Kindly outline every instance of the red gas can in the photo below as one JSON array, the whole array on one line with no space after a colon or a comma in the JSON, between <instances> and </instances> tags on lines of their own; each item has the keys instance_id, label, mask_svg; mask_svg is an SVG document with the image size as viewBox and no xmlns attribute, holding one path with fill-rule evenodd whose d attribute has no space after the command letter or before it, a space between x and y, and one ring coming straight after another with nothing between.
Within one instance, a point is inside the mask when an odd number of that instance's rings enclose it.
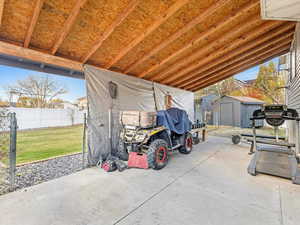
<instances>
[{"instance_id":1,"label":"red gas can","mask_svg":"<svg viewBox=\"0 0 300 225\"><path fill-rule=\"evenodd\" d=\"M147 156L148 155L135 152L131 152L129 153L128 166L130 168L138 168L147 169L149 168L148 163Z\"/></svg>"}]
</instances>

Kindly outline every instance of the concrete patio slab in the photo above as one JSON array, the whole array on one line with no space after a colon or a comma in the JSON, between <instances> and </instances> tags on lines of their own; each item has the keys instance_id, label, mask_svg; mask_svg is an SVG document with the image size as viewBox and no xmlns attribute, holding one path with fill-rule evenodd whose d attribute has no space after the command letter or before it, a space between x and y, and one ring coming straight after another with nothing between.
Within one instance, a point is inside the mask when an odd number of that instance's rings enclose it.
<instances>
[{"instance_id":1,"label":"concrete patio slab","mask_svg":"<svg viewBox=\"0 0 300 225\"><path fill-rule=\"evenodd\" d=\"M288 180L265 175L259 175L255 177L248 175L246 169L249 163L248 146L235 146L231 144L229 139L217 137L209 137L208 142L198 144L190 155L173 154L168 166L161 171L130 169L123 172L106 173L96 167L12 193L0 197L0 225L86 225L117 224L128 225L181 224L245 225L249 224L254 225L298 225L300 220L300 186L294 185Z\"/></svg>"}]
</instances>

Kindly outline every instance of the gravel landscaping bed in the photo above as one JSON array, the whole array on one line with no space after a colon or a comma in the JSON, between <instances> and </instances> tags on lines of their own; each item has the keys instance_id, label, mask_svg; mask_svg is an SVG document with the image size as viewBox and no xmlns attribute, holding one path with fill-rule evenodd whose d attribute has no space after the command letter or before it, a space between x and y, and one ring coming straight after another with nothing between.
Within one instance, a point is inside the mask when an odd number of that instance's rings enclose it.
<instances>
[{"instance_id":1,"label":"gravel landscaping bed","mask_svg":"<svg viewBox=\"0 0 300 225\"><path fill-rule=\"evenodd\" d=\"M34 185L53 179L73 173L82 170L83 167L82 162L82 153L77 153L79 154L70 155L33 163L20 166L17 167L16 172L16 189L20 189ZM0 195L6 193L8 190L8 181L7 183L8 177L5 182L0 183Z\"/></svg>"},{"instance_id":2,"label":"gravel landscaping bed","mask_svg":"<svg viewBox=\"0 0 300 225\"><path fill-rule=\"evenodd\" d=\"M8 185L7 168L6 168L2 165L0 163L0 195L5 193L8 192L8 187L9 187Z\"/></svg>"}]
</instances>

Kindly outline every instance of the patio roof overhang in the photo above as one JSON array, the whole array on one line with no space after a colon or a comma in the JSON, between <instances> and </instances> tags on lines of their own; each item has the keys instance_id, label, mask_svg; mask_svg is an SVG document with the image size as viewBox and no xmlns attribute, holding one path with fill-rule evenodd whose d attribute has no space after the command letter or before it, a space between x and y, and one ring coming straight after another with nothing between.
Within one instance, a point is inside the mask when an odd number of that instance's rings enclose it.
<instances>
[{"instance_id":1,"label":"patio roof overhang","mask_svg":"<svg viewBox=\"0 0 300 225\"><path fill-rule=\"evenodd\" d=\"M262 20L260 14L260 0L151 0L147 1L139 0L25 0L0 0L0 63L79 78L83 78L83 64L89 64L104 69L118 72L176 87L192 91L201 89L274 57L289 52L295 29L295 22Z\"/></svg>"}]
</instances>

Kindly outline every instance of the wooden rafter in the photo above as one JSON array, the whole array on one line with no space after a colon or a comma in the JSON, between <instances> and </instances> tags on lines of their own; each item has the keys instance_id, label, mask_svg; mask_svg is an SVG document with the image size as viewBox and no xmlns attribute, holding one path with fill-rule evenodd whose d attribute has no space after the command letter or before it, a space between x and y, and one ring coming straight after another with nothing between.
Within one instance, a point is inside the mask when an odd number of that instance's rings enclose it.
<instances>
[{"instance_id":1,"label":"wooden rafter","mask_svg":"<svg viewBox=\"0 0 300 225\"><path fill-rule=\"evenodd\" d=\"M99 38L100 39L96 40L92 48L81 58L81 62L84 63L98 50L103 43L111 34L115 29L118 26L124 21L131 12L135 9L139 2L139 0L131 0L131 1L123 12L119 15L117 17L114 21L104 32Z\"/></svg>"},{"instance_id":2,"label":"wooden rafter","mask_svg":"<svg viewBox=\"0 0 300 225\"><path fill-rule=\"evenodd\" d=\"M5 0L0 0L0 27L2 23L3 12L4 10Z\"/></svg>"},{"instance_id":3,"label":"wooden rafter","mask_svg":"<svg viewBox=\"0 0 300 225\"><path fill-rule=\"evenodd\" d=\"M186 57L179 59L166 69L162 72L156 75L151 79L156 80L166 84L170 83L179 78L183 75L197 68L201 64L202 64L201 60L205 60L209 52L211 52L211 49L214 49L214 52L225 50L224 44L228 48L234 45L237 45L244 41L243 37L239 39L239 35L247 33L248 30L249 32L249 28L255 26L261 19L256 15L254 15L236 29L223 35L203 47ZM277 22L266 22L269 23L267 27L270 25L276 26ZM233 38L233 37L237 38L230 43L227 42ZM176 75L171 77L168 75L172 73ZM224 45L220 45L221 42ZM252 32L254 36L255 33Z\"/></svg>"},{"instance_id":4,"label":"wooden rafter","mask_svg":"<svg viewBox=\"0 0 300 225\"><path fill-rule=\"evenodd\" d=\"M284 22L272 21L268 21L261 25L257 27L253 31L253 28L249 29L251 27L255 26L260 19L255 16L251 17L245 23L241 25L236 29L233 32L227 33L209 44L200 49L188 57L179 61L174 63L180 64L183 67L172 74L175 74L171 77L167 76L171 73L165 73L159 74L159 76L156 80L166 84L173 82L187 74L203 65L202 61L208 58L212 59L208 54L212 52L211 49L215 49L213 54L217 54L222 55L227 52L245 43L250 40L254 37L254 38ZM232 36L236 36L236 39L229 43L228 44L228 39L232 39ZM215 46L219 43L226 43L225 48L224 45L217 47ZM241 33L243 38L238 38Z\"/></svg>"},{"instance_id":5,"label":"wooden rafter","mask_svg":"<svg viewBox=\"0 0 300 225\"><path fill-rule=\"evenodd\" d=\"M281 51L277 54L276 55L272 55L269 57L260 61L256 61L247 65L245 65L235 70L230 71L229 73L222 76L215 80L213 80L204 84L205 85L201 86L191 89L190 91L196 91L214 84L222 80L224 80L235 75L236 74L240 73L256 65L259 65L264 63L276 57L280 56L289 52L289 49L284 49L286 50Z\"/></svg>"},{"instance_id":6,"label":"wooden rafter","mask_svg":"<svg viewBox=\"0 0 300 225\"><path fill-rule=\"evenodd\" d=\"M270 52L273 51L274 48L281 47L285 45L290 43L292 39L290 35L284 38L280 38L282 39L276 41L271 44L263 46L263 45L259 48L254 49L253 51L248 51L250 52L246 53L240 57L236 57L235 59L228 62L219 67L216 68L204 74L201 74L195 82L188 85L184 86L184 89L188 89L193 87L204 81L207 78L213 77L216 74L227 72L227 71L232 69L232 67L237 67L236 63L237 64L242 64L246 62L247 60L255 58Z\"/></svg>"},{"instance_id":7,"label":"wooden rafter","mask_svg":"<svg viewBox=\"0 0 300 225\"><path fill-rule=\"evenodd\" d=\"M80 11L80 10L86 2L88 0L77 0L77 1L71 12L69 16L65 22L63 27L61 31L58 34L55 42L51 50L51 54L55 54L59 47L65 39L68 34L70 31Z\"/></svg>"},{"instance_id":8,"label":"wooden rafter","mask_svg":"<svg viewBox=\"0 0 300 225\"><path fill-rule=\"evenodd\" d=\"M140 35L132 41L129 45L124 48L122 48L122 51L111 61L106 65L105 64L104 68L109 69L110 68L121 59L132 49L140 43L150 34L166 21L168 19L182 7L187 3L190 1L188 0L177 0L166 12L166 13L161 16L150 26Z\"/></svg>"},{"instance_id":9,"label":"wooden rafter","mask_svg":"<svg viewBox=\"0 0 300 225\"><path fill-rule=\"evenodd\" d=\"M284 39L285 44L291 41L292 33L288 34L290 35L286 35L282 38L273 42L268 43L261 46L245 53L243 53L231 60L217 67L207 71L207 72L200 75L195 79L193 83L189 83L189 84L183 86L179 86L179 88L184 88L184 89L192 87L195 84L202 81L202 79L209 76L219 72L220 70L224 70L225 71L231 67L233 65L238 62L242 60L246 60L247 58L248 57L255 56L255 54L260 54L262 49L263 51L267 48L270 48L275 46L273 45L280 44Z\"/></svg>"},{"instance_id":10,"label":"wooden rafter","mask_svg":"<svg viewBox=\"0 0 300 225\"><path fill-rule=\"evenodd\" d=\"M269 47L267 50L259 52L258 54L254 54L249 57L246 59L241 60L226 69L220 70L214 74L210 76L202 77L204 78L200 81L186 87L186 89L191 89L195 87L196 86L201 85L211 80L213 80L231 71L231 70L240 68L244 65L250 64L251 63L257 61L262 58L263 59L267 58L271 55L273 54L277 54L278 52L286 49L289 48L291 41L291 39L290 39L275 47Z\"/></svg>"},{"instance_id":11,"label":"wooden rafter","mask_svg":"<svg viewBox=\"0 0 300 225\"><path fill-rule=\"evenodd\" d=\"M82 64L71 60L56 56L55 56L38 51L27 48L26 48L12 44L6 43L2 41L0 41L0 54L13 56L34 61L58 66L70 69L79 71L83 71Z\"/></svg>"},{"instance_id":12,"label":"wooden rafter","mask_svg":"<svg viewBox=\"0 0 300 225\"><path fill-rule=\"evenodd\" d=\"M204 63L209 61L209 64L205 64L207 65L202 67L186 75L182 78L176 81L171 83L171 85L178 85L178 87L183 87L192 83L198 80L200 74L211 69L215 69L219 65L222 63L232 59L232 58L240 55L245 53L249 50L253 49L262 44L264 45L267 44L267 45L272 43L278 39L282 39L280 38L288 35L293 34L294 30L293 27L295 26L292 24L285 24L267 33L262 35L255 39L246 43L240 47L232 50L226 54L220 57L212 59L208 58L208 60L205 59Z\"/></svg>"},{"instance_id":13,"label":"wooden rafter","mask_svg":"<svg viewBox=\"0 0 300 225\"><path fill-rule=\"evenodd\" d=\"M286 49L285 50L279 51L279 53L274 55L272 54L271 56L270 54L268 58L261 59L257 59L257 61L253 61L253 62L246 65L244 65L237 69L232 70L228 73L206 83L200 87L196 87L192 89L191 90L191 91L195 91L205 87L207 87L216 83L220 81L224 80L228 78L244 71L251 68L251 67L262 64L274 58L287 53L290 50Z\"/></svg>"},{"instance_id":14,"label":"wooden rafter","mask_svg":"<svg viewBox=\"0 0 300 225\"><path fill-rule=\"evenodd\" d=\"M223 27L231 23L246 12L247 11L256 6L260 3L258 1L256 2L250 2L246 4L242 7L236 10L234 13L229 15L221 21L216 24L200 34L201 35L197 36L191 40L188 44L182 47L182 48L170 55L159 63L152 66L137 76L141 78L145 78L147 74L156 70L168 62L181 54L188 49L192 47L201 41L208 37L222 27Z\"/></svg>"},{"instance_id":15,"label":"wooden rafter","mask_svg":"<svg viewBox=\"0 0 300 225\"><path fill-rule=\"evenodd\" d=\"M147 53L142 57L141 58L130 65L124 70L124 73L128 73L134 68L139 65L143 62L151 57L180 37L198 24L214 13L230 1L228 0L219 0L218 2L211 5L206 11L202 13L182 28L173 34L171 36L155 47L149 52Z\"/></svg>"},{"instance_id":16,"label":"wooden rafter","mask_svg":"<svg viewBox=\"0 0 300 225\"><path fill-rule=\"evenodd\" d=\"M32 17L30 23L30 24L27 31L24 43L24 47L28 48L30 43L33 32L35 27L38 20L39 15L43 5L44 0L36 0L36 2Z\"/></svg>"},{"instance_id":17,"label":"wooden rafter","mask_svg":"<svg viewBox=\"0 0 300 225\"><path fill-rule=\"evenodd\" d=\"M262 50L258 53L254 53L248 57L244 58L243 58L239 61L229 66L225 69L221 69L217 71L212 75L203 76L201 80L192 84L187 86L186 89L192 89L197 86L200 86L205 83L218 77L222 76L222 74L225 74L234 69L239 68L254 61L259 61L256 59L266 58L270 57L268 56L270 55L279 53L276 51L282 51L283 49L287 49L291 41L291 39L287 39L287 40L277 46L272 46Z\"/></svg>"}]
</instances>

